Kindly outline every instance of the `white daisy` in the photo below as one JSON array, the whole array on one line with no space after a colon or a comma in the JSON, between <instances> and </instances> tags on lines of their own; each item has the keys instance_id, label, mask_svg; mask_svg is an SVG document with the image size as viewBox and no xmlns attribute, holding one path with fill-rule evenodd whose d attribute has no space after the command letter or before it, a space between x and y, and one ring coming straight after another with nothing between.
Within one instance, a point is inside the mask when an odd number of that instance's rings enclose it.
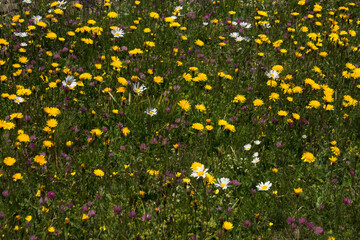
<instances>
[{"instance_id":1,"label":"white daisy","mask_svg":"<svg viewBox=\"0 0 360 240\"><path fill-rule=\"evenodd\" d=\"M249 23L245 22L241 22L239 25L244 28L248 28L246 29L251 28L252 25Z\"/></svg>"},{"instance_id":2,"label":"white daisy","mask_svg":"<svg viewBox=\"0 0 360 240\"><path fill-rule=\"evenodd\" d=\"M219 178L221 179L217 179L217 183L215 183L215 186L220 187L223 189L227 189L228 187L229 182L230 184L230 179L226 178Z\"/></svg>"},{"instance_id":3,"label":"white daisy","mask_svg":"<svg viewBox=\"0 0 360 240\"><path fill-rule=\"evenodd\" d=\"M20 37L27 37L28 35L28 33L26 32L14 32L14 35Z\"/></svg>"},{"instance_id":4,"label":"white daisy","mask_svg":"<svg viewBox=\"0 0 360 240\"><path fill-rule=\"evenodd\" d=\"M25 101L24 100L22 97L15 97L14 100L15 103L19 104Z\"/></svg>"},{"instance_id":5,"label":"white daisy","mask_svg":"<svg viewBox=\"0 0 360 240\"><path fill-rule=\"evenodd\" d=\"M42 17L39 15L35 15L37 16L33 16L32 18L35 24L41 21Z\"/></svg>"},{"instance_id":6,"label":"white daisy","mask_svg":"<svg viewBox=\"0 0 360 240\"><path fill-rule=\"evenodd\" d=\"M199 166L201 167L197 167L197 168L195 171L194 169L191 175L192 177L196 177L198 180L200 177L205 178L208 170L207 168L206 170L204 165Z\"/></svg>"},{"instance_id":7,"label":"white daisy","mask_svg":"<svg viewBox=\"0 0 360 240\"><path fill-rule=\"evenodd\" d=\"M251 144L247 144L244 146L244 150L249 151L251 148Z\"/></svg>"},{"instance_id":8,"label":"white daisy","mask_svg":"<svg viewBox=\"0 0 360 240\"><path fill-rule=\"evenodd\" d=\"M23 0L23 3L27 3L30 4L31 2L31 0Z\"/></svg>"},{"instance_id":9,"label":"white daisy","mask_svg":"<svg viewBox=\"0 0 360 240\"><path fill-rule=\"evenodd\" d=\"M258 157L254 157L256 158L253 158L252 163L256 165L259 161L260 163L260 159Z\"/></svg>"},{"instance_id":10,"label":"white daisy","mask_svg":"<svg viewBox=\"0 0 360 240\"><path fill-rule=\"evenodd\" d=\"M263 23L262 26L266 28L271 28L271 25L268 23Z\"/></svg>"},{"instance_id":11,"label":"white daisy","mask_svg":"<svg viewBox=\"0 0 360 240\"><path fill-rule=\"evenodd\" d=\"M230 34L231 39L232 38L236 38L239 37L239 32L233 32L231 33Z\"/></svg>"},{"instance_id":12,"label":"white daisy","mask_svg":"<svg viewBox=\"0 0 360 240\"><path fill-rule=\"evenodd\" d=\"M118 28L115 28L111 30L111 32L115 38L119 38L122 37L120 38L124 37L125 33L122 29Z\"/></svg>"},{"instance_id":13,"label":"white daisy","mask_svg":"<svg viewBox=\"0 0 360 240\"><path fill-rule=\"evenodd\" d=\"M155 108L150 108L152 107L148 108L147 109L145 112L146 113L152 117L153 116L157 114L157 109Z\"/></svg>"},{"instance_id":14,"label":"white daisy","mask_svg":"<svg viewBox=\"0 0 360 240\"><path fill-rule=\"evenodd\" d=\"M181 6L176 6L174 10L175 11L180 11L184 8Z\"/></svg>"},{"instance_id":15,"label":"white daisy","mask_svg":"<svg viewBox=\"0 0 360 240\"><path fill-rule=\"evenodd\" d=\"M259 156L259 153L257 152L256 151L253 155L254 158Z\"/></svg>"},{"instance_id":16,"label":"white daisy","mask_svg":"<svg viewBox=\"0 0 360 240\"><path fill-rule=\"evenodd\" d=\"M207 22L203 22L203 25L206 26L210 23Z\"/></svg>"},{"instance_id":17,"label":"white daisy","mask_svg":"<svg viewBox=\"0 0 360 240\"><path fill-rule=\"evenodd\" d=\"M266 76L270 78L275 79L279 78L279 73L277 71L271 70L267 72L266 71Z\"/></svg>"},{"instance_id":18,"label":"white daisy","mask_svg":"<svg viewBox=\"0 0 360 240\"><path fill-rule=\"evenodd\" d=\"M67 2L63 0L62 1L58 1L58 5L59 3L58 7L62 9L66 9L66 4Z\"/></svg>"},{"instance_id":19,"label":"white daisy","mask_svg":"<svg viewBox=\"0 0 360 240\"><path fill-rule=\"evenodd\" d=\"M262 141L256 140L255 139L254 144L259 145L261 142Z\"/></svg>"},{"instance_id":20,"label":"white daisy","mask_svg":"<svg viewBox=\"0 0 360 240\"><path fill-rule=\"evenodd\" d=\"M69 88L73 88L78 85L77 84L75 77L74 79L74 76L70 75L69 75L64 79L66 80L62 81L62 85Z\"/></svg>"},{"instance_id":21,"label":"white daisy","mask_svg":"<svg viewBox=\"0 0 360 240\"><path fill-rule=\"evenodd\" d=\"M232 21L232 25L236 26L237 25L239 24L235 21Z\"/></svg>"},{"instance_id":22,"label":"white daisy","mask_svg":"<svg viewBox=\"0 0 360 240\"><path fill-rule=\"evenodd\" d=\"M133 91L139 95L141 95L143 92L144 91L147 89L143 83L140 87L140 83L135 83L133 86Z\"/></svg>"},{"instance_id":23,"label":"white daisy","mask_svg":"<svg viewBox=\"0 0 360 240\"><path fill-rule=\"evenodd\" d=\"M272 185L273 184L269 181L264 183L262 182L256 186L259 191L265 191L269 190Z\"/></svg>"},{"instance_id":24,"label":"white daisy","mask_svg":"<svg viewBox=\"0 0 360 240\"><path fill-rule=\"evenodd\" d=\"M22 47L25 47L29 45L25 42L24 42L20 43L21 48Z\"/></svg>"}]
</instances>

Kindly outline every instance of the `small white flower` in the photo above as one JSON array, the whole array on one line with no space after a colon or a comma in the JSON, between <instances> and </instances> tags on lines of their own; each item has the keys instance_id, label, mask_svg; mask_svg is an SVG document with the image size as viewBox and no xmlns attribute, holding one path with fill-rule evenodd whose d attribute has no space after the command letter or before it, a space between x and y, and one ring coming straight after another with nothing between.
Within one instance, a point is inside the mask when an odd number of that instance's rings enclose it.
<instances>
[{"instance_id":1,"label":"small white flower","mask_svg":"<svg viewBox=\"0 0 360 240\"><path fill-rule=\"evenodd\" d=\"M39 15L35 15L37 16L33 16L32 18L35 24L41 21L42 19L43 18Z\"/></svg>"},{"instance_id":2,"label":"small white flower","mask_svg":"<svg viewBox=\"0 0 360 240\"><path fill-rule=\"evenodd\" d=\"M198 180L200 177L205 178L208 170L207 168L206 170L204 165L199 166L201 167L197 167L197 169L193 171L191 175L192 177L196 177Z\"/></svg>"},{"instance_id":3,"label":"small white flower","mask_svg":"<svg viewBox=\"0 0 360 240\"><path fill-rule=\"evenodd\" d=\"M232 38L236 38L239 37L239 32L232 32L232 34L231 32L229 36Z\"/></svg>"},{"instance_id":4,"label":"small white flower","mask_svg":"<svg viewBox=\"0 0 360 240\"><path fill-rule=\"evenodd\" d=\"M270 78L275 79L279 78L279 73L277 71L271 70L267 72L266 71L266 76Z\"/></svg>"},{"instance_id":5,"label":"small white flower","mask_svg":"<svg viewBox=\"0 0 360 240\"><path fill-rule=\"evenodd\" d=\"M253 155L254 158L259 156L259 153L257 152L256 151Z\"/></svg>"},{"instance_id":6,"label":"small white flower","mask_svg":"<svg viewBox=\"0 0 360 240\"><path fill-rule=\"evenodd\" d=\"M19 104L25 101L24 100L22 97L15 97L14 100L15 103Z\"/></svg>"},{"instance_id":7,"label":"small white flower","mask_svg":"<svg viewBox=\"0 0 360 240\"><path fill-rule=\"evenodd\" d=\"M261 142L262 141L256 140L255 139L254 144L259 145Z\"/></svg>"},{"instance_id":8,"label":"small white flower","mask_svg":"<svg viewBox=\"0 0 360 240\"><path fill-rule=\"evenodd\" d=\"M262 26L266 28L271 28L271 25L268 23L263 23Z\"/></svg>"},{"instance_id":9,"label":"small white flower","mask_svg":"<svg viewBox=\"0 0 360 240\"><path fill-rule=\"evenodd\" d=\"M111 30L111 32L115 38L119 38L122 37L120 38L124 37L125 33L122 29L118 28L115 28Z\"/></svg>"},{"instance_id":10,"label":"small white flower","mask_svg":"<svg viewBox=\"0 0 360 240\"><path fill-rule=\"evenodd\" d=\"M25 47L29 45L25 42L24 42L20 43L21 48L22 47Z\"/></svg>"},{"instance_id":11,"label":"small white flower","mask_svg":"<svg viewBox=\"0 0 360 240\"><path fill-rule=\"evenodd\" d=\"M14 32L14 35L20 37L27 37L28 35L28 33L26 32Z\"/></svg>"},{"instance_id":12,"label":"small white flower","mask_svg":"<svg viewBox=\"0 0 360 240\"><path fill-rule=\"evenodd\" d=\"M221 179L217 179L217 183L215 183L215 186L220 187L223 189L227 189L228 187L229 182L230 184L230 179L226 178L219 178Z\"/></svg>"},{"instance_id":13,"label":"small white flower","mask_svg":"<svg viewBox=\"0 0 360 240\"><path fill-rule=\"evenodd\" d=\"M249 151L251 148L251 144L247 144L244 146L244 150Z\"/></svg>"},{"instance_id":14,"label":"small white flower","mask_svg":"<svg viewBox=\"0 0 360 240\"><path fill-rule=\"evenodd\" d=\"M251 28L252 25L249 23L245 22L241 22L239 25L244 28L248 28L246 29Z\"/></svg>"},{"instance_id":15,"label":"small white flower","mask_svg":"<svg viewBox=\"0 0 360 240\"><path fill-rule=\"evenodd\" d=\"M23 4L24 3L30 4L31 2L31 0L23 0Z\"/></svg>"},{"instance_id":16,"label":"small white flower","mask_svg":"<svg viewBox=\"0 0 360 240\"><path fill-rule=\"evenodd\" d=\"M255 165L261 160L257 157L255 157L252 161L252 163L256 164Z\"/></svg>"},{"instance_id":17,"label":"small white flower","mask_svg":"<svg viewBox=\"0 0 360 240\"><path fill-rule=\"evenodd\" d=\"M269 181L264 183L262 182L256 186L259 191L265 191L269 190L272 185L273 184Z\"/></svg>"},{"instance_id":18,"label":"small white flower","mask_svg":"<svg viewBox=\"0 0 360 240\"><path fill-rule=\"evenodd\" d=\"M73 88L78 85L77 84L75 77L74 79L74 76L70 75L69 75L64 79L66 80L62 81L62 85L69 88Z\"/></svg>"},{"instance_id":19,"label":"small white flower","mask_svg":"<svg viewBox=\"0 0 360 240\"><path fill-rule=\"evenodd\" d=\"M206 26L210 23L207 22L203 22L203 25Z\"/></svg>"},{"instance_id":20,"label":"small white flower","mask_svg":"<svg viewBox=\"0 0 360 240\"><path fill-rule=\"evenodd\" d=\"M62 1L58 1L58 5L59 3L58 7L62 9L66 9L66 4L67 2L63 0Z\"/></svg>"},{"instance_id":21,"label":"small white flower","mask_svg":"<svg viewBox=\"0 0 360 240\"><path fill-rule=\"evenodd\" d=\"M302 135L302 138L305 139L308 137L306 135Z\"/></svg>"},{"instance_id":22,"label":"small white flower","mask_svg":"<svg viewBox=\"0 0 360 240\"><path fill-rule=\"evenodd\" d=\"M157 114L157 109L155 108L150 108L152 107L148 108L147 109L145 112L146 113L152 117L153 116Z\"/></svg>"},{"instance_id":23,"label":"small white flower","mask_svg":"<svg viewBox=\"0 0 360 240\"><path fill-rule=\"evenodd\" d=\"M238 25L238 23L234 21L233 20L232 25L234 25L234 26Z\"/></svg>"},{"instance_id":24,"label":"small white flower","mask_svg":"<svg viewBox=\"0 0 360 240\"><path fill-rule=\"evenodd\" d=\"M174 10L175 11L180 11L184 8L181 6L176 6Z\"/></svg>"},{"instance_id":25,"label":"small white flower","mask_svg":"<svg viewBox=\"0 0 360 240\"><path fill-rule=\"evenodd\" d=\"M146 86L142 84L141 87L139 83L135 83L133 86L133 91L139 95L141 95L143 92L144 91L148 88L144 87Z\"/></svg>"},{"instance_id":26,"label":"small white flower","mask_svg":"<svg viewBox=\"0 0 360 240\"><path fill-rule=\"evenodd\" d=\"M177 17L173 15L173 16L170 17L175 20L177 19Z\"/></svg>"}]
</instances>

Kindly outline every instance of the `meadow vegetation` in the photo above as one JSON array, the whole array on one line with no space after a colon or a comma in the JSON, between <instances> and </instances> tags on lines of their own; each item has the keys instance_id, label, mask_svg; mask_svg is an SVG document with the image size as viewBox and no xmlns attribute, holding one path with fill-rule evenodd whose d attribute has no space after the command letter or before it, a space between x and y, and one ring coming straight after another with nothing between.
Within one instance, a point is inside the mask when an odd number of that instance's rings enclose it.
<instances>
[{"instance_id":1,"label":"meadow vegetation","mask_svg":"<svg viewBox=\"0 0 360 240\"><path fill-rule=\"evenodd\" d=\"M339 1L311 0L281 1L200 0L70 1L20 0L15 9L3 11L0 21L0 237L4 239L301 239L360 239L360 195L359 173L360 115L359 109L360 87L360 2L348 0Z\"/></svg>"}]
</instances>

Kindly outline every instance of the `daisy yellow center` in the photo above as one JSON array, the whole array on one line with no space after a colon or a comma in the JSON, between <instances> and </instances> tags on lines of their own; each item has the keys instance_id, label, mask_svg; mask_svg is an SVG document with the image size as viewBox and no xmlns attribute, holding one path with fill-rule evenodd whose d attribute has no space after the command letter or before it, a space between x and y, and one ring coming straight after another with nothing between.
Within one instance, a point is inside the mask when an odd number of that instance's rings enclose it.
<instances>
[{"instance_id":1,"label":"daisy yellow center","mask_svg":"<svg viewBox=\"0 0 360 240\"><path fill-rule=\"evenodd\" d=\"M153 112L151 111L149 111L149 114L153 114Z\"/></svg>"},{"instance_id":2,"label":"daisy yellow center","mask_svg":"<svg viewBox=\"0 0 360 240\"><path fill-rule=\"evenodd\" d=\"M260 188L264 190L267 189L267 186L265 185Z\"/></svg>"},{"instance_id":3,"label":"daisy yellow center","mask_svg":"<svg viewBox=\"0 0 360 240\"><path fill-rule=\"evenodd\" d=\"M219 185L223 188L227 185L223 183L224 184Z\"/></svg>"},{"instance_id":4,"label":"daisy yellow center","mask_svg":"<svg viewBox=\"0 0 360 240\"><path fill-rule=\"evenodd\" d=\"M135 92L138 93L142 90L139 89L136 89Z\"/></svg>"},{"instance_id":5,"label":"daisy yellow center","mask_svg":"<svg viewBox=\"0 0 360 240\"><path fill-rule=\"evenodd\" d=\"M198 174L198 176L200 176L204 175L204 172L203 171L199 171Z\"/></svg>"},{"instance_id":6,"label":"daisy yellow center","mask_svg":"<svg viewBox=\"0 0 360 240\"><path fill-rule=\"evenodd\" d=\"M117 36L119 36L121 34L117 32L117 33L114 34Z\"/></svg>"}]
</instances>

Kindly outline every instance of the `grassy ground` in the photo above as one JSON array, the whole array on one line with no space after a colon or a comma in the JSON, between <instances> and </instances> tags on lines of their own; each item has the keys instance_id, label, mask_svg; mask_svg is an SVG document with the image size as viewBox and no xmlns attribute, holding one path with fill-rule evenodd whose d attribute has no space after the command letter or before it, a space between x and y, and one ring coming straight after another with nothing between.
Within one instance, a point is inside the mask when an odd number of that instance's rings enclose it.
<instances>
[{"instance_id":1,"label":"grassy ground","mask_svg":"<svg viewBox=\"0 0 360 240\"><path fill-rule=\"evenodd\" d=\"M360 18L359 3L350 1L199 1L103 1L91 6L82 1L65 3L32 0L29 4L18 1L18 8L14 13L6 9L0 20L0 140L0 236L4 239L296 239L359 239L359 152L360 46L359 32Z\"/></svg>"}]
</instances>

